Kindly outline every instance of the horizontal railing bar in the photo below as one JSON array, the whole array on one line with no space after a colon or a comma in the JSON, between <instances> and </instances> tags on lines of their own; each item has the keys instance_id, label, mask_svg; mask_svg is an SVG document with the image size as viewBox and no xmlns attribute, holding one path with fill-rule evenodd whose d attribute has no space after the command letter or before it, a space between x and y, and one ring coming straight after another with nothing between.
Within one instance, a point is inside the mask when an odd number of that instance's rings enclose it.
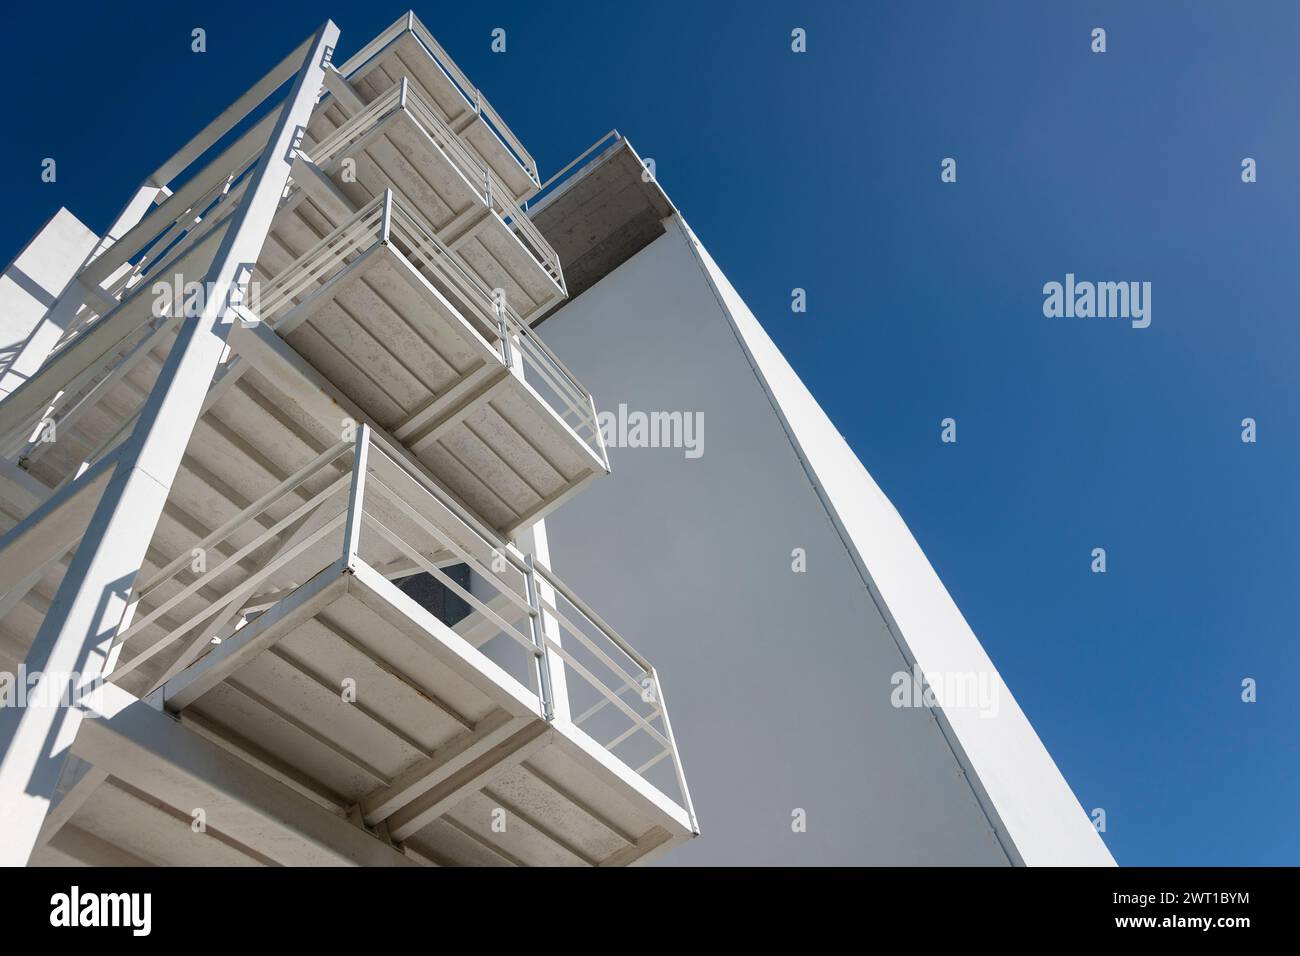
<instances>
[{"instance_id":1,"label":"horizontal railing bar","mask_svg":"<svg viewBox=\"0 0 1300 956\"><path fill-rule=\"evenodd\" d=\"M535 162L518 138L455 63L418 18L413 17L410 27L414 35L434 60L453 81L471 108L481 115L485 114L494 130L515 156L536 185L538 178ZM469 98L472 90L473 98Z\"/></svg>"},{"instance_id":2,"label":"horizontal railing bar","mask_svg":"<svg viewBox=\"0 0 1300 956\"><path fill-rule=\"evenodd\" d=\"M670 742L639 714L631 708L620 698L616 697L606 685L593 675L558 643L552 638L546 635L545 640L548 647L555 652L581 676L585 679L599 692L603 694L632 720L640 725L645 732L665 746L671 746Z\"/></svg>"},{"instance_id":3,"label":"horizontal railing bar","mask_svg":"<svg viewBox=\"0 0 1300 956\"><path fill-rule=\"evenodd\" d=\"M585 711L578 717L573 720L574 726L579 726L586 720L607 706L609 702L607 698L602 697L597 702ZM628 691L629 687L623 686L614 693L620 697Z\"/></svg>"},{"instance_id":4,"label":"horizontal railing bar","mask_svg":"<svg viewBox=\"0 0 1300 956\"><path fill-rule=\"evenodd\" d=\"M115 680L135 669L180 638L202 622L234 607L251 594L256 586L285 564L294 559L339 527L347 516L346 506L337 515L306 538L270 562L262 569L238 585L219 601L213 603L170 632L159 641L114 670L110 678Z\"/></svg>"},{"instance_id":5,"label":"horizontal railing bar","mask_svg":"<svg viewBox=\"0 0 1300 956\"><path fill-rule=\"evenodd\" d=\"M383 194L369 201L353 217L330 233L296 259L268 283L258 304L260 317L267 322L287 302L303 292L312 282L323 284L322 275L337 265L349 254L362 251L358 244L364 239L372 238L378 243L383 211Z\"/></svg>"},{"instance_id":6,"label":"horizontal railing bar","mask_svg":"<svg viewBox=\"0 0 1300 956\"><path fill-rule=\"evenodd\" d=\"M488 529L480 520L451 498L435 483L418 470L404 464L406 454L382 435L372 430L370 436L371 445L376 446L420 484L422 488L454 515L509 560L521 574L527 574L527 568L522 558L513 547L495 532Z\"/></svg>"},{"instance_id":7,"label":"horizontal railing bar","mask_svg":"<svg viewBox=\"0 0 1300 956\"><path fill-rule=\"evenodd\" d=\"M660 762L666 756L670 756L671 749L665 749L636 769L637 774L643 774L649 769Z\"/></svg>"},{"instance_id":8,"label":"horizontal railing bar","mask_svg":"<svg viewBox=\"0 0 1300 956\"><path fill-rule=\"evenodd\" d=\"M507 209L514 196L500 181L491 170L437 114L424 100L422 96L408 85L406 105L418 122L427 127L425 131L444 152L455 153L460 162L469 167L468 172L476 174L474 178L479 180L483 198L490 205L500 204L503 209ZM434 131L441 134L442 141L433 135ZM499 189L500 199L495 195Z\"/></svg>"},{"instance_id":9,"label":"horizontal railing bar","mask_svg":"<svg viewBox=\"0 0 1300 956\"><path fill-rule=\"evenodd\" d=\"M249 505L238 514L220 526L192 547L205 549L223 538L236 528L260 514L268 507L352 447L352 443L342 441L328 448ZM152 577L136 592L142 597L148 594L155 585L169 578L192 558L182 553Z\"/></svg>"},{"instance_id":10,"label":"horizontal railing bar","mask_svg":"<svg viewBox=\"0 0 1300 956\"><path fill-rule=\"evenodd\" d=\"M518 633L511 624L503 619L484 603L463 588L450 577L431 563L424 560L422 555L408 544L398 535L372 515L363 512L362 520L380 533L399 549L447 587L472 606L500 628L502 633L507 634L534 656L539 656L543 653L535 644Z\"/></svg>"},{"instance_id":11,"label":"horizontal railing bar","mask_svg":"<svg viewBox=\"0 0 1300 956\"><path fill-rule=\"evenodd\" d=\"M205 572L175 595L165 600L138 621L132 623L126 632L118 636L116 643L124 643L168 610L198 591L209 581L218 576L274 537L285 528L322 504L348 482L348 474L339 477L328 486L258 535L250 542L237 550L214 567Z\"/></svg>"},{"instance_id":12,"label":"horizontal railing bar","mask_svg":"<svg viewBox=\"0 0 1300 956\"><path fill-rule=\"evenodd\" d=\"M424 530L446 546L469 567L478 572L487 581L502 580L496 573L485 568L477 558L459 545L448 533L432 524L379 476L375 475L374 482L387 496L413 519ZM501 586L494 585L522 610L531 615L537 614L535 610L503 581ZM382 450L378 450L381 456L387 457Z\"/></svg>"},{"instance_id":13,"label":"horizontal railing bar","mask_svg":"<svg viewBox=\"0 0 1300 956\"><path fill-rule=\"evenodd\" d=\"M385 117L386 112L395 108L399 103L398 86L394 85L391 89L377 97L356 114L348 119L320 140L309 152L310 158L318 165L322 166L333 157L338 148L359 137L367 126L377 124Z\"/></svg>"},{"instance_id":14,"label":"horizontal railing bar","mask_svg":"<svg viewBox=\"0 0 1300 956\"><path fill-rule=\"evenodd\" d=\"M633 690L639 692L645 689L634 676L627 673L596 645L589 636L579 629L549 602L541 600L542 608L558 621L571 635L577 639L594 654L626 685Z\"/></svg>"},{"instance_id":15,"label":"horizontal railing bar","mask_svg":"<svg viewBox=\"0 0 1300 956\"><path fill-rule=\"evenodd\" d=\"M153 348L178 320L167 317L157 320L156 327L122 356L107 373L66 407L62 396L48 412L46 416L55 422L56 429L69 427L82 413L90 408L115 384L128 374ZM42 443L37 434L18 454L19 458L29 458L29 463L43 456L42 444L53 446L54 442Z\"/></svg>"},{"instance_id":16,"label":"horizontal railing bar","mask_svg":"<svg viewBox=\"0 0 1300 956\"><path fill-rule=\"evenodd\" d=\"M648 673L652 670L650 663L629 644L593 610L583 601L563 582L542 565L537 565L538 573L546 580L567 600L630 659Z\"/></svg>"},{"instance_id":17,"label":"horizontal railing bar","mask_svg":"<svg viewBox=\"0 0 1300 956\"><path fill-rule=\"evenodd\" d=\"M633 724L623 732L606 744L604 745L606 749L612 751L624 741L643 729L637 725ZM660 714L657 709L646 717L647 721L652 721Z\"/></svg>"},{"instance_id":18,"label":"horizontal railing bar","mask_svg":"<svg viewBox=\"0 0 1300 956\"><path fill-rule=\"evenodd\" d=\"M568 392L554 381L552 373L534 359L526 349L521 348L520 351L524 358L528 368L538 374L541 383L553 391L558 402L563 406L562 419L571 414L576 418L576 427L587 434L580 434L585 444L591 444L588 435L594 434L596 423L589 420L580 408L586 405L586 394L574 395Z\"/></svg>"},{"instance_id":19,"label":"horizontal railing bar","mask_svg":"<svg viewBox=\"0 0 1300 956\"><path fill-rule=\"evenodd\" d=\"M342 142L350 141L364 135L365 127L377 125L397 109L405 108L430 138L471 181L477 181L481 196L487 205L500 209L503 222L524 242L530 253L555 281L563 286L558 256L540 231L516 202L516 197L487 163L479 158L425 100L422 95L402 79L373 102L369 106L323 140L311 153L318 165L326 162ZM370 110L380 103L382 109ZM338 136L344 130L345 137Z\"/></svg>"},{"instance_id":20,"label":"horizontal railing bar","mask_svg":"<svg viewBox=\"0 0 1300 956\"><path fill-rule=\"evenodd\" d=\"M535 331L523 321L519 315L507 306L507 312L508 322L513 324L514 330L521 338L526 339L535 345L538 349L556 369L578 389L586 395L587 392L578 379L558 356L552 351Z\"/></svg>"}]
</instances>

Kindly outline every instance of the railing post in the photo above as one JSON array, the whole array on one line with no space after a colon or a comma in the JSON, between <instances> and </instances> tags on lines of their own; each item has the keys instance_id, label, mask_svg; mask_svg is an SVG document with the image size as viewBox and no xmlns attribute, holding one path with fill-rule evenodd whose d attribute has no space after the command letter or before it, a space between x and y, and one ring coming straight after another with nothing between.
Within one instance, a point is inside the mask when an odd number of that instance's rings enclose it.
<instances>
[{"instance_id":1,"label":"railing post","mask_svg":"<svg viewBox=\"0 0 1300 956\"><path fill-rule=\"evenodd\" d=\"M343 555L345 566L349 572L355 569L358 559L359 539L361 531L363 515L365 478L368 465L368 454L370 439L370 427L364 423L358 428L349 496Z\"/></svg>"},{"instance_id":2,"label":"railing post","mask_svg":"<svg viewBox=\"0 0 1300 956\"><path fill-rule=\"evenodd\" d=\"M393 203L393 194L391 188L385 188L383 195L380 236L380 242L385 245L389 244L391 230L391 226Z\"/></svg>"},{"instance_id":3,"label":"railing post","mask_svg":"<svg viewBox=\"0 0 1300 956\"><path fill-rule=\"evenodd\" d=\"M398 108L401 109L407 107L408 93L408 79L404 74L400 80L400 84L398 102Z\"/></svg>"},{"instance_id":4,"label":"railing post","mask_svg":"<svg viewBox=\"0 0 1300 956\"><path fill-rule=\"evenodd\" d=\"M591 418L591 423L597 448L601 459L607 471L610 469L607 451L602 431L600 427L599 416L594 403L594 398L589 391L587 395Z\"/></svg>"},{"instance_id":5,"label":"railing post","mask_svg":"<svg viewBox=\"0 0 1300 956\"><path fill-rule=\"evenodd\" d=\"M662 719L666 737L671 747L671 756L684 808L687 812L694 832L698 834L699 829L676 742L672 729L667 706L656 670L650 666L649 675L653 684L656 700Z\"/></svg>"},{"instance_id":6,"label":"railing post","mask_svg":"<svg viewBox=\"0 0 1300 956\"><path fill-rule=\"evenodd\" d=\"M526 582L527 600L533 612L530 616L530 632L535 643L542 653L534 659L538 675L539 691L546 721L553 720L555 715L554 694L551 679L551 669L549 648L545 639L545 627L537 579L532 555L527 553L524 557L526 566Z\"/></svg>"},{"instance_id":7,"label":"railing post","mask_svg":"<svg viewBox=\"0 0 1300 956\"><path fill-rule=\"evenodd\" d=\"M499 334L502 344L502 358L507 368L515 372L515 362L511 340L511 331L502 297L493 290L492 298Z\"/></svg>"}]
</instances>

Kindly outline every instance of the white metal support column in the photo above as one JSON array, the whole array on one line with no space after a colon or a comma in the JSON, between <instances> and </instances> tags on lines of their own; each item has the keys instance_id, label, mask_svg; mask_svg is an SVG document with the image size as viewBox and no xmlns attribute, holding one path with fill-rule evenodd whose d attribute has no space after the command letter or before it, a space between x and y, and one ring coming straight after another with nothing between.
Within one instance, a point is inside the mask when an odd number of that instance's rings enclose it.
<instances>
[{"instance_id":1,"label":"white metal support column","mask_svg":"<svg viewBox=\"0 0 1300 956\"><path fill-rule=\"evenodd\" d=\"M550 569L551 565L545 522L539 519L516 537L516 545L529 556L529 580L533 598L557 607L557 597L552 586L542 577L532 573L532 560L540 562L544 568ZM549 689L551 709L549 718L569 722L571 716L564 661L559 655L546 652L538 659L540 692ZM497 318L504 362L513 374L522 380L526 379L525 365L517 334L513 335L506 318L504 297L494 290L493 300ZM557 645L562 644L560 624L543 609L536 622L544 636Z\"/></svg>"},{"instance_id":2,"label":"white metal support column","mask_svg":"<svg viewBox=\"0 0 1300 956\"><path fill-rule=\"evenodd\" d=\"M539 666L545 668L547 673L554 719L568 722L571 718L564 662L559 655L547 653L538 660ZM544 521L539 520L517 536L517 546L545 568L550 569L550 558ZM557 597L553 588L541 575L530 575L537 599L558 608ZM560 625L551 614L543 610L538 621L544 635L557 645L562 643Z\"/></svg>"},{"instance_id":3,"label":"white metal support column","mask_svg":"<svg viewBox=\"0 0 1300 956\"><path fill-rule=\"evenodd\" d=\"M203 281L208 296L199 318L183 323L130 438L122 445L113 473L25 661L29 673L42 675L33 690L37 700L54 702L20 708L0 708L0 840L0 865L25 865L47 812L63 762L80 725L81 711L75 706L60 706L59 701L71 686L83 690L100 678L109 646L127 607L129 596L232 326L223 320L231 292L244 272L257 258L290 173L292 143L308 122L340 31L329 21L314 36L245 195Z\"/></svg>"},{"instance_id":4,"label":"white metal support column","mask_svg":"<svg viewBox=\"0 0 1300 956\"><path fill-rule=\"evenodd\" d=\"M368 457L370 438L370 427L363 423L357 431L345 530L344 561L349 573L355 568L358 557L360 535L362 530L365 488L368 466Z\"/></svg>"}]
</instances>

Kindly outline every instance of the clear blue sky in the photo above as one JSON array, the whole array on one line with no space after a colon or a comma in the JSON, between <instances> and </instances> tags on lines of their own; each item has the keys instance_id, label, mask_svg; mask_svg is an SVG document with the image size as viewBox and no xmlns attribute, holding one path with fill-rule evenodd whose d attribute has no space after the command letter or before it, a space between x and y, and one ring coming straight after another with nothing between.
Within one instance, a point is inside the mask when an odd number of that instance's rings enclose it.
<instances>
[{"instance_id":1,"label":"clear blue sky","mask_svg":"<svg viewBox=\"0 0 1300 956\"><path fill-rule=\"evenodd\" d=\"M563 5L488 1L416 6L415 10L514 127L548 176L612 126L655 161L659 180L906 519L1085 807L1107 809L1106 841L1121 864L1300 864L1298 751L1300 467L1295 255L1300 218L1300 5L1281 3L656 3ZM138 0L130 5L21 5L7 10L0 51L14 78L0 172L6 190L0 257L6 261L61 204L101 231L141 179L329 15L341 25L344 57L402 13L405 5L229 0L207 5ZM1085 279L1151 281L1153 324L1043 317L1041 287L1070 271ZM958 444L940 444L939 421L957 419ZM790 30L808 29L808 54L790 53ZM808 314L790 313L791 288L808 290ZM939 182L941 158L957 158L957 184ZM208 53L190 53L190 29L207 29ZM1089 573L1092 548L1107 549L1108 573ZM40 161L58 159L58 183L40 183ZM1258 420L1259 442L1241 443L1241 418ZM492 28L507 29L507 54L489 52ZM1242 678L1258 680L1258 703L1240 702ZM1089 32L1106 28L1108 52L1091 54ZM1259 182L1241 183L1240 161L1257 159Z\"/></svg>"}]
</instances>

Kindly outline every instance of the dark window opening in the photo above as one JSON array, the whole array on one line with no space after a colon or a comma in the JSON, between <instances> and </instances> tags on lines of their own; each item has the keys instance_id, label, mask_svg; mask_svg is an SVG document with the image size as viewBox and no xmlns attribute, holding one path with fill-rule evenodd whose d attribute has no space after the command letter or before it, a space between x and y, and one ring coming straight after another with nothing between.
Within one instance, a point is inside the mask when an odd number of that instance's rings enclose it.
<instances>
[{"instance_id":1,"label":"dark window opening","mask_svg":"<svg viewBox=\"0 0 1300 956\"><path fill-rule=\"evenodd\" d=\"M453 626L470 614L471 608L467 602L441 581L428 573L419 573L393 581L397 587L448 626ZM467 592L470 592L470 567L464 563L441 569L445 575Z\"/></svg>"}]
</instances>

